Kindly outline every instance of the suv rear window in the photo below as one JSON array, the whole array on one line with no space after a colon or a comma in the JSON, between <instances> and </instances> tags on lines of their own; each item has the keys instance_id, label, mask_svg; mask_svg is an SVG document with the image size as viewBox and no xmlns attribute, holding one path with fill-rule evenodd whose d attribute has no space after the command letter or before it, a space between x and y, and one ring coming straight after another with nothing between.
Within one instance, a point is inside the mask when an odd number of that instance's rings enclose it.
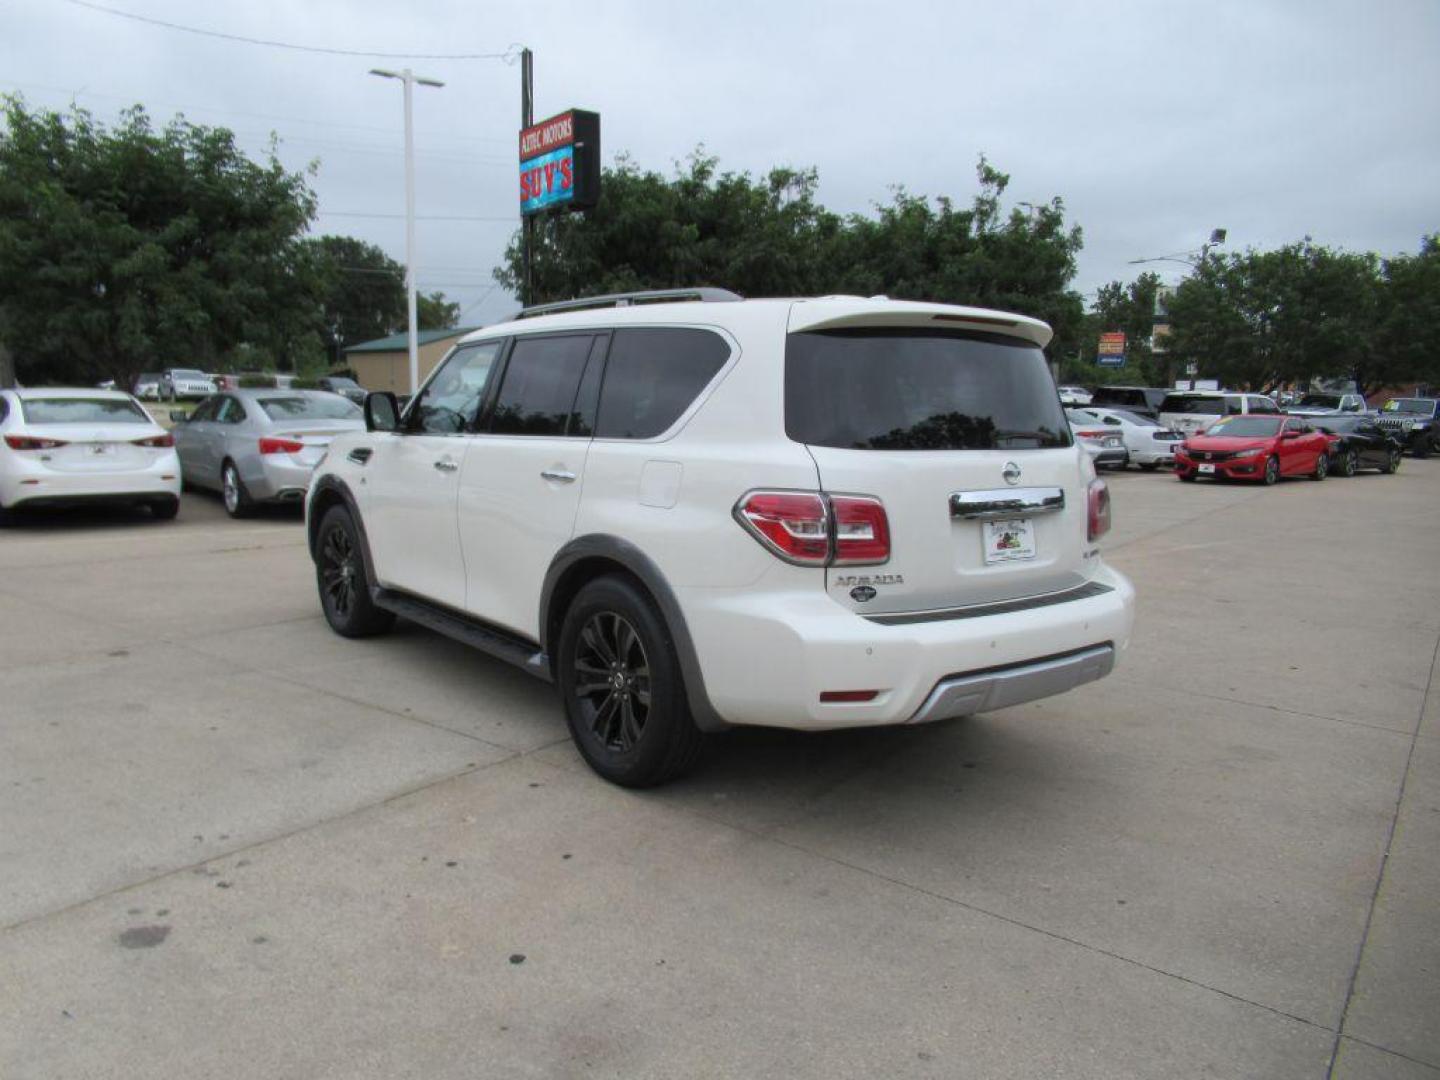
<instances>
[{"instance_id":1,"label":"suv rear window","mask_svg":"<svg viewBox=\"0 0 1440 1080\"><path fill-rule=\"evenodd\" d=\"M1225 413L1225 397L1200 397L1185 395L1169 395L1163 401L1159 411L1163 413L1219 415Z\"/></svg>"},{"instance_id":2,"label":"suv rear window","mask_svg":"<svg viewBox=\"0 0 1440 1080\"><path fill-rule=\"evenodd\" d=\"M1073 442L1040 347L1004 336L928 330L869 329L791 334L786 345L785 420L787 437L798 442L829 447L877 450L944 450L1066 447Z\"/></svg>"}]
</instances>

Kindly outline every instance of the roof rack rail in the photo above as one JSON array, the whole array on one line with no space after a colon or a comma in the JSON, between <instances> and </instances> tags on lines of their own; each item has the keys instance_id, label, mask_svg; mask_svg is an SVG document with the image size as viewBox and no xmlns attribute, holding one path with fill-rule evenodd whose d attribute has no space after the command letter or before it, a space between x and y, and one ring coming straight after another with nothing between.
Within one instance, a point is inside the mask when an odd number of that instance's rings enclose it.
<instances>
[{"instance_id":1,"label":"roof rack rail","mask_svg":"<svg viewBox=\"0 0 1440 1080\"><path fill-rule=\"evenodd\" d=\"M520 319L535 317L542 315L607 307L622 307L656 303L695 301L708 302L734 302L744 299L740 295L725 289L713 287L698 287L694 288L639 291L604 295L535 305L523 308L516 317Z\"/></svg>"}]
</instances>

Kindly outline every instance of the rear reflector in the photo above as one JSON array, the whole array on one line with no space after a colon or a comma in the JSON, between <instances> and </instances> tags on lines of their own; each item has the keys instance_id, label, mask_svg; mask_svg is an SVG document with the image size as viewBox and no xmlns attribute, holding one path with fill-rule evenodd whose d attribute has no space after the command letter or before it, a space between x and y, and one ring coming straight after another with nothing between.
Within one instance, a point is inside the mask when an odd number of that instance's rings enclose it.
<instances>
[{"instance_id":1,"label":"rear reflector","mask_svg":"<svg viewBox=\"0 0 1440 1080\"><path fill-rule=\"evenodd\" d=\"M171 447L175 446L173 434L167 432L156 436L135 440L135 445L152 448L160 448Z\"/></svg>"},{"instance_id":2,"label":"rear reflector","mask_svg":"<svg viewBox=\"0 0 1440 1080\"><path fill-rule=\"evenodd\" d=\"M66 441L61 440L20 435L6 435L5 442L12 450L31 451L53 449L67 445Z\"/></svg>"},{"instance_id":3,"label":"rear reflector","mask_svg":"<svg viewBox=\"0 0 1440 1080\"><path fill-rule=\"evenodd\" d=\"M259 441L259 453L263 455L281 453L294 453L302 451L305 447L303 443L297 440L277 437L261 437Z\"/></svg>"},{"instance_id":4,"label":"rear reflector","mask_svg":"<svg viewBox=\"0 0 1440 1080\"><path fill-rule=\"evenodd\" d=\"M1088 486L1087 536L1090 541L1097 540L1110 530L1111 524L1111 505L1108 486L1104 480L1095 479Z\"/></svg>"},{"instance_id":5,"label":"rear reflector","mask_svg":"<svg viewBox=\"0 0 1440 1080\"><path fill-rule=\"evenodd\" d=\"M821 703L862 703L874 700L879 694L879 690L846 690L844 691L829 691L821 692L820 697Z\"/></svg>"},{"instance_id":6,"label":"rear reflector","mask_svg":"<svg viewBox=\"0 0 1440 1080\"><path fill-rule=\"evenodd\" d=\"M887 515L880 499L861 495L837 495L808 491L752 491L741 497L734 509L734 516L760 543L783 560L805 566L872 565L887 562L891 549Z\"/></svg>"}]
</instances>

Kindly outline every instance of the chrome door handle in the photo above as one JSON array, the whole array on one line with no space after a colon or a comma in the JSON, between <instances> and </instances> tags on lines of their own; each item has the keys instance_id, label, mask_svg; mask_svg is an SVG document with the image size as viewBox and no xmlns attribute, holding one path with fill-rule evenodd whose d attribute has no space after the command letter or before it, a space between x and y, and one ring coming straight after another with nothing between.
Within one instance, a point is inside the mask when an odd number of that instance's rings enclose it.
<instances>
[{"instance_id":1,"label":"chrome door handle","mask_svg":"<svg viewBox=\"0 0 1440 1080\"><path fill-rule=\"evenodd\" d=\"M542 471L540 475L546 480L566 484L574 482L577 478L576 474L567 470L559 469L547 469Z\"/></svg>"},{"instance_id":2,"label":"chrome door handle","mask_svg":"<svg viewBox=\"0 0 1440 1080\"><path fill-rule=\"evenodd\" d=\"M454 472L459 468L459 464L449 458L438 460L434 462L434 468L443 472Z\"/></svg>"}]
</instances>

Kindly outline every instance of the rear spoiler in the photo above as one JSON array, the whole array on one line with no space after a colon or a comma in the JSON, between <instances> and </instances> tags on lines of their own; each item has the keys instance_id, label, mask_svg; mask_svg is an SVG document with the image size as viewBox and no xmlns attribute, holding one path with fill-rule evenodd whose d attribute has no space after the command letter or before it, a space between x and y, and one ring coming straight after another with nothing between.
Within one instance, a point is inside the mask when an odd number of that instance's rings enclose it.
<instances>
[{"instance_id":1,"label":"rear spoiler","mask_svg":"<svg viewBox=\"0 0 1440 1080\"><path fill-rule=\"evenodd\" d=\"M827 297L814 300L801 300L792 304L787 330L791 333L824 330L875 328L955 329L994 333L1016 337L1042 347L1048 344L1054 333L1045 322L1022 315L985 309L942 304L853 297Z\"/></svg>"}]
</instances>

